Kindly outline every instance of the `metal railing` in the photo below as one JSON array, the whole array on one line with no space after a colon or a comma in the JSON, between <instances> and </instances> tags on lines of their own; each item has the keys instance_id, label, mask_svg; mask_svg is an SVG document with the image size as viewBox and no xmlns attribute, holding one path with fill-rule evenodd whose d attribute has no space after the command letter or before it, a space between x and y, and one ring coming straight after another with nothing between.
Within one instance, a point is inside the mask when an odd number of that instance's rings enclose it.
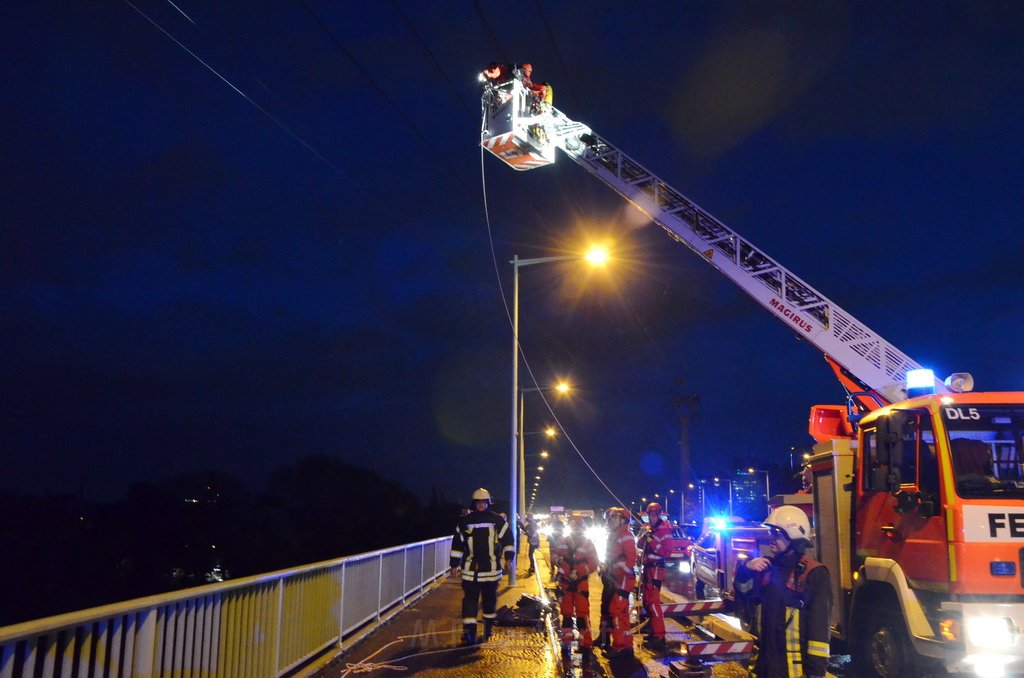
<instances>
[{"instance_id":1,"label":"metal railing","mask_svg":"<svg viewBox=\"0 0 1024 678\"><path fill-rule=\"evenodd\" d=\"M0 678L271 678L288 674L334 646L344 650L406 607L447 571L452 537L445 537L319 563L45 618L0 628Z\"/></svg>"}]
</instances>

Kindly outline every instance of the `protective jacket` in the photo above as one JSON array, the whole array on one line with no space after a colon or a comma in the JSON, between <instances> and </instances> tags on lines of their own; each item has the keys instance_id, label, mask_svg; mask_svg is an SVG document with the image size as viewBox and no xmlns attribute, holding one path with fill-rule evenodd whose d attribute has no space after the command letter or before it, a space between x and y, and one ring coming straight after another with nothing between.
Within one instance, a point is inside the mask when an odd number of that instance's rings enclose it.
<instances>
[{"instance_id":1,"label":"protective jacket","mask_svg":"<svg viewBox=\"0 0 1024 678\"><path fill-rule=\"evenodd\" d=\"M645 581L662 582L665 576L665 559L671 556L671 548L672 528L667 520L661 519L641 534L638 545L642 550L642 557L643 575Z\"/></svg>"},{"instance_id":2,"label":"protective jacket","mask_svg":"<svg viewBox=\"0 0 1024 678\"><path fill-rule=\"evenodd\" d=\"M462 567L462 580L477 582L499 581L502 575L501 558L511 559L515 554L514 535L507 522L502 516L490 510L480 512L472 511L459 519L452 542L450 558L450 567Z\"/></svg>"},{"instance_id":3,"label":"protective jacket","mask_svg":"<svg viewBox=\"0 0 1024 678\"><path fill-rule=\"evenodd\" d=\"M631 651L633 644L629 613L629 595L634 590L636 578L634 570L637 558L637 552L635 540L627 525L622 524L608 537L602 583L601 628L613 649L620 652Z\"/></svg>"},{"instance_id":4,"label":"protective jacket","mask_svg":"<svg viewBox=\"0 0 1024 678\"><path fill-rule=\"evenodd\" d=\"M828 571L820 562L791 550L773 557L771 566L762 572L755 572L740 564L734 582L738 608L743 622L758 639L756 655L752 658L751 676L755 678L800 678L804 676L824 676L829 655L831 592Z\"/></svg>"},{"instance_id":5,"label":"protective jacket","mask_svg":"<svg viewBox=\"0 0 1024 678\"><path fill-rule=\"evenodd\" d=\"M590 540L582 534L569 529L557 543L558 575L559 586L564 591L568 590L582 592L589 591L588 581L589 575L597 569L598 560L595 548ZM575 572L575 577L570 576Z\"/></svg>"},{"instance_id":6,"label":"protective jacket","mask_svg":"<svg viewBox=\"0 0 1024 678\"><path fill-rule=\"evenodd\" d=\"M626 597L633 592L636 580L635 569L637 552L635 540L627 525L621 525L616 531L609 535L606 547L605 570L603 581L605 587L610 587L619 595Z\"/></svg>"}]
</instances>

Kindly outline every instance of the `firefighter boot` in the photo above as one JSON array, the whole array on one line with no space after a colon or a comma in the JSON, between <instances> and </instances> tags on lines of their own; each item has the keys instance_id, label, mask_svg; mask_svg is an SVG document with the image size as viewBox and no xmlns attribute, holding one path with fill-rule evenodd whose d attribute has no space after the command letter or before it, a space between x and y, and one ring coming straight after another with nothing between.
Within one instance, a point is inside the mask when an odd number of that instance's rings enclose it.
<instances>
[{"instance_id":1,"label":"firefighter boot","mask_svg":"<svg viewBox=\"0 0 1024 678\"><path fill-rule=\"evenodd\" d=\"M492 631L494 620L485 618L484 621L483 632L483 636L481 642L485 643L490 640L492 635Z\"/></svg>"},{"instance_id":2,"label":"firefighter boot","mask_svg":"<svg viewBox=\"0 0 1024 678\"><path fill-rule=\"evenodd\" d=\"M477 641L477 626L475 622L471 624L463 624L462 645L467 646L475 645Z\"/></svg>"}]
</instances>

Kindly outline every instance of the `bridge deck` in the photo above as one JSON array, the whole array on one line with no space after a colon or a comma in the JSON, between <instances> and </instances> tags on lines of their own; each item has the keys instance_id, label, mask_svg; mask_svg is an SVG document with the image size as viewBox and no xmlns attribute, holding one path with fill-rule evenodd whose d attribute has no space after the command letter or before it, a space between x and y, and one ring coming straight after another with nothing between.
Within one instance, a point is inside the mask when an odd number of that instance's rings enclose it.
<instances>
[{"instance_id":1,"label":"bridge deck","mask_svg":"<svg viewBox=\"0 0 1024 678\"><path fill-rule=\"evenodd\" d=\"M619 678L670 675L669 664L684 659L676 649L660 656L651 654L642 647L639 636L635 636L635 657L608 661L600 651L595 652L596 665L583 670L578 652L571 656L571 666L562 666L557 630L550 628L540 631L527 627L496 627L490 643L470 648L460 647L462 590L458 580L448 576L430 592L367 638L333 659L313 674L314 678L377 677L404 674L438 678L473 676L508 678L543 676L614 676ZM550 588L546 547L536 551L540 576L520 576L516 586L510 588L506 577L499 588L498 608L504 605L514 607L522 594L541 595L542 588ZM662 591L663 603L676 603L693 599L692 577L672 576ZM590 581L591 627L596 635L600 619L601 581L593 575ZM684 631L674 620L666 619L669 642L681 640ZM742 676L747 674L739 665L733 664L720 675ZM561 620L556 614L552 621L556 627ZM525 548L519 562L526 562Z\"/></svg>"},{"instance_id":2,"label":"bridge deck","mask_svg":"<svg viewBox=\"0 0 1024 678\"><path fill-rule=\"evenodd\" d=\"M462 676L490 676L504 678L560 675L558 650L547 633L527 627L496 627L489 643L473 647L460 647L462 590L458 579L447 577L431 592L409 607L388 624L343 654L336 657L314 674L316 678L346 678L351 675L376 677L401 673L436 678ZM533 575L519 577L516 586L509 586L507 576L499 587L498 609L506 605L513 608L522 594L540 595L541 580ZM538 565L546 580L548 564L539 558Z\"/></svg>"}]
</instances>

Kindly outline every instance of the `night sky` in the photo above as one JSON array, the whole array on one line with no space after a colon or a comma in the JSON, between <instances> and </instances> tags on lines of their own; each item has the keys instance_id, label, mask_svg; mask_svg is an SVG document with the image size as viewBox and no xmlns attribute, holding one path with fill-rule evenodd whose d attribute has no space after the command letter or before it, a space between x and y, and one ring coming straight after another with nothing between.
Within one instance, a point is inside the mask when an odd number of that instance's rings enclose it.
<instances>
[{"instance_id":1,"label":"night sky","mask_svg":"<svg viewBox=\"0 0 1024 678\"><path fill-rule=\"evenodd\" d=\"M969 370L981 390L1016 390L1024 386L1024 275L1019 261L1024 250L1024 7L1021 3L661 2L212 2L149 0L75 3L40 0L0 9L3 40L0 329L0 487L27 493L70 492L101 500L120 496L129 482L206 469L226 470L258 488L272 470L318 452L377 470L424 497L434 488L461 502L479 484L508 495L512 338L498 279L511 304L511 258L576 253L591 242L609 243L617 260L603 273L566 262L521 269L521 338L529 364L541 385L566 377L577 386L571 401L550 400L569 439L622 500L677 485L680 425L675 400L696 393L690 434L697 475L719 472L732 456L786 464L791 446L805 446L808 406L845 396L819 353L563 155L556 166L518 174L479 150L479 71L490 61L533 63L535 80L553 84L556 106L629 154L938 375ZM608 505L613 502L562 435L545 475L539 503ZM526 429L533 432L552 418L536 394L527 396Z\"/></svg>"}]
</instances>

